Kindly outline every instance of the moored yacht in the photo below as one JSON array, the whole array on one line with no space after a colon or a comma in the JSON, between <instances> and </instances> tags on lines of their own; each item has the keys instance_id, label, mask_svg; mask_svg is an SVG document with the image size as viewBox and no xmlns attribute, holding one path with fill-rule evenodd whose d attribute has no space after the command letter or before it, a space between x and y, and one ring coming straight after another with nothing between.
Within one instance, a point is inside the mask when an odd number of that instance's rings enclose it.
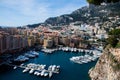
<instances>
[{"instance_id":1,"label":"moored yacht","mask_svg":"<svg viewBox=\"0 0 120 80\"><path fill-rule=\"evenodd\" d=\"M45 71L44 69L41 73L41 76L44 76L45 72Z\"/></svg>"},{"instance_id":2,"label":"moored yacht","mask_svg":"<svg viewBox=\"0 0 120 80\"><path fill-rule=\"evenodd\" d=\"M35 51L32 51L32 55L33 54L37 56L39 56L39 53Z\"/></svg>"},{"instance_id":3,"label":"moored yacht","mask_svg":"<svg viewBox=\"0 0 120 80\"><path fill-rule=\"evenodd\" d=\"M49 75L48 74L46 71L44 74L45 77Z\"/></svg>"},{"instance_id":4,"label":"moored yacht","mask_svg":"<svg viewBox=\"0 0 120 80\"><path fill-rule=\"evenodd\" d=\"M13 60L16 62L23 62L29 60L29 58L25 56L21 55L19 56L15 59Z\"/></svg>"},{"instance_id":5,"label":"moored yacht","mask_svg":"<svg viewBox=\"0 0 120 80\"><path fill-rule=\"evenodd\" d=\"M51 78L53 73L50 71L49 74L49 78Z\"/></svg>"},{"instance_id":6,"label":"moored yacht","mask_svg":"<svg viewBox=\"0 0 120 80\"><path fill-rule=\"evenodd\" d=\"M26 72L29 71L29 68L25 68L23 71L24 74Z\"/></svg>"},{"instance_id":7,"label":"moored yacht","mask_svg":"<svg viewBox=\"0 0 120 80\"><path fill-rule=\"evenodd\" d=\"M31 69L29 72L31 75L34 71L34 69Z\"/></svg>"},{"instance_id":8,"label":"moored yacht","mask_svg":"<svg viewBox=\"0 0 120 80\"><path fill-rule=\"evenodd\" d=\"M25 56L30 58L34 58L35 56L35 55L27 53L26 52Z\"/></svg>"}]
</instances>

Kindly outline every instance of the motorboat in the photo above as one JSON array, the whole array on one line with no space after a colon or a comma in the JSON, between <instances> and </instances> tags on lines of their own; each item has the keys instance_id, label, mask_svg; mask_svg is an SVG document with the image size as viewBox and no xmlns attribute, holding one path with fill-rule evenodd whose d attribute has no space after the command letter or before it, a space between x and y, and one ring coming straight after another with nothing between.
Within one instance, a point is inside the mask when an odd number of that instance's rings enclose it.
<instances>
[{"instance_id":1,"label":"motorboat","mask_svg":"<svg viewBox=\"0 0 120 80\"><path fill-rule=\"evenodd\" d=\"M36 56L32 54L26 53L25 56L31 58L37 57Z\"/></svg>"},{"instance_id":2,"label":"motorboat","mask_svg":"<svg viewBox=\"0 0 120 80\"><path fill-rule=\"evenodd\" d=\"M49 78L51 78L53 73L50 71L49 74Z\"/></svg>"},{"instance_id":3,"label":"motorboat","mask_svg":"<svg viewBox=\"0 0 120 80\"><path fill-rule=\"evenodd\" d=\"M48 73L44 73L45 78L47 75L48 77Z\"/></svg>"},{"instance_id":4,"label":"motorboat","mask_svg":"<svg viewBox=\"0 0 120 80\"><path fill-rule=\"evenodd\" d=\"M31 69L29 72L31 75L34 71L34 69Z\"/></svg>"},{"instance_id":5,"label":"motorboat","mask_svg":"<svg viewBox=\"0 0 120 80\"><path fill-rule=\"evenodd\" d=\"M45 70L42 70L41 75L42 76L44 76Z\"/></svg>"},{"instance_id":6,"label":"motorboat","mask_svg":"<svg viewBox=\"0 0 120 80\"><path fill-rule=\"evenodd\" d=\"M33 54L37 56L39 56L39 53L35 51L32 51L32 55Z\"/></svg>"},{"instance_id":7,"label":"motorboat","mask_svg":"<svg viewBox=\"0 0 120 80\"><path fill-rule=\"evenodd\" d=\"M14 60L14 61L19 62L23 62L29 60L29 58L25 56L21 55L19 56L15 59Z\"/></svg>"},{"instance_id":8,"label":"motorboat","mask_svg":"<svg viewBox=\"0 0 120 80\"><path fill-rule=\"evenodd\" d=\"M16 66L15 65L13 69L16 69L18 67Z\"/></svg>"},{"instance_id":9,"label":"motorboat","mask_svg":"<svg viewBox=\"0 0 120 80\"><path fill-rule=\"evenodd\" d=\"M25 68L23 71L24 74L26 72L29 71L29 68Z\"/></svg>"}]
</instances>

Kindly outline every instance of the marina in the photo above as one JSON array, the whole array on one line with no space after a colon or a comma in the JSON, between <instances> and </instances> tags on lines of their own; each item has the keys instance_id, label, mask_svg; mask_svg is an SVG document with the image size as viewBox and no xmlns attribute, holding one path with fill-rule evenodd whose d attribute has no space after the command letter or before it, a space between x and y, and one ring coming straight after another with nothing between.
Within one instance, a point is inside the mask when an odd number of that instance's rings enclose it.
<instances>
[{"instance_id":1,"label":"marina","mask_svg":"<svg viewBox=\"0 0 120 80\"><path fill-rule=\"evenodd\" d=\"M68 52L60 50L56 50L58 51L53 52L53 54L49 55L44 54L44 52L42 51L39 52L39 56L34 58L31 58L26 62L18 67L19 66L15 66L8 70L6 68L7 72L8 73L4 72L0 72L0 74L1 80L9 80L7 79L8 77L11 78L13 80L17 79L18 80L41 80L39 79L49 80L49 77L52 80L75 80L73 79L77 80L81 79L90 80L88 76L88 70L95 65L95 64L97 60L96 60L92 62L88 62L90 63L79 65L81 64L75 64L69 60L71 57L76 56L81 56L81 54L85 54L86 53L78 52L74 52L68 51ZM53 72L54 70L55 65L59 67L60 65L60 70L55 70L55 72ZM19 79L16 77L20 77ZM39 68L37 67L38 65L39 67ZM3 75L6 74L5 76ZM17 74L16 76L14 75ZM82 72L84 73L81 73Z\"/></svg>"},{"instance_id":2,"label":"marina","mask_svg":"<svg viewBox=\"0 0 120 80\"><path fill-rule=\"evenodd\" d=\"M0 0L1 17L0 28L0 80L119 80L120 68L120 39L119 34L120 36L120 0L80 0L49 0L19 0L21 1L13 0Z\"/></svg>"}]
</instances>

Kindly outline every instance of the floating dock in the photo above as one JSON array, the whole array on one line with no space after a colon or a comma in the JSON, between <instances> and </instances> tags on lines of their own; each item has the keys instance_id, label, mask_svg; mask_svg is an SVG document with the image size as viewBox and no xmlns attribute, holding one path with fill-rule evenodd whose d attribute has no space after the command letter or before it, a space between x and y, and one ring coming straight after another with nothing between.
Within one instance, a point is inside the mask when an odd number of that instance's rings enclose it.
<instances>
[{"instance_id":1,"label":"floating dock","mask_svg":"<svg viewBox=\"0 0 120 80\"><path fill-rule=\"evenodd\" d=\"M45 69L46 65L40 64L28 63L30 64L24 65L23 64L19 66L15 66L15 67L19 67L24 69L23 72L23 73L28 72L30 73L28 74L33 74L39 76L45 76L43 77L49 76L49 78L51 78L53 74L53 73L57 73L58 74L60 70L60 66L58 65L59 66L55 65L51 65L47 68L49 69ZM12 64L12 66L13 66L13 65Z\"/></svg>"}]
</instances>

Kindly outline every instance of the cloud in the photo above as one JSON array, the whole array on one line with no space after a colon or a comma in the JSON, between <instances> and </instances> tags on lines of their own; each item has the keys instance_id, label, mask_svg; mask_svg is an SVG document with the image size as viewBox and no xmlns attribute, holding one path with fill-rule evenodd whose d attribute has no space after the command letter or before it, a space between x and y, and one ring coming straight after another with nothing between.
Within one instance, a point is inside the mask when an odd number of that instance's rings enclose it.
<instances>
[{"instance_id":1,"label":"cloud","mask_svg":"<svg viewBox=\"0 0 120 80\"><path fill-rule=\"evenodd\" d=\"M12 23L13 23L12 21L16 21L17 20L21 21L21 22L18 22L22 24L22 22L22 20L23 22L25 17L27 19L25 20L29 20L24 22L29 22L25 24L33 23L42 22L47 18L50 16L49 13L49 8L50 4L48 3L43 3L45 2L39 3L38 4L37 0L18 0L20 1L16 0L0 0L0 5L6 9L6 10L1 11L4 12L3 14L5 13L6 14L5 17L4 17L5 19L7 15L9 17L11 17L6 19L12 19L10 20L9 20L9 24L11 20L11 22ZM6 13L10 13L12 15L10 16ZM22 17L23 19L21 19ZM6 22L8 22L7 20Z\"/></svg>"},{"instance_id":2,"label":"cloud","mask_svg":"<svg viewBox=\"0 0 120 80\"><path fill-rule=\"evenodd\" d=\"M10 24L10 21L12 25L27 24L32 23L45 22L43 21L49 17L56 16L58 16L64 14L68 14L84 5L85 5L85 1L81 0L71 0L71 3L69 0L69 2L65 0L56 0L56 3L55 0L50 0L52 1L48 0L0 0L0 7L2 16L0 18L1 18L5 19L3 21L4 21L3 23L5 23L6 20L6 25L8 21L9 22L8 25ZM2 23L2 22L1 20L0 23L1 25ZM9 14L10 12L10 16L8 16ZM66 1L65 3L63 2ZM16 22L13 22L14 21ZM20 22L17 22L18 21Z\"/></svg>"},{"instance_id":3,"label":"cloud","mask_svg":"<svg viewBox=\"0 0 120 80\"><path fill-rule=\"evenodd\" d=\"M18 0L20 1L16 0L11 1L13 0L1 0L0 2L4 3L3 4L3 5L7 5L5 6L13 10L17 11L22 14L28 16L34 16L38 14L42 14L47 12L48 10L47 9L49 8L49 4L47 3L37 3L37 0Z\"/></svg>"}]
</instances>

